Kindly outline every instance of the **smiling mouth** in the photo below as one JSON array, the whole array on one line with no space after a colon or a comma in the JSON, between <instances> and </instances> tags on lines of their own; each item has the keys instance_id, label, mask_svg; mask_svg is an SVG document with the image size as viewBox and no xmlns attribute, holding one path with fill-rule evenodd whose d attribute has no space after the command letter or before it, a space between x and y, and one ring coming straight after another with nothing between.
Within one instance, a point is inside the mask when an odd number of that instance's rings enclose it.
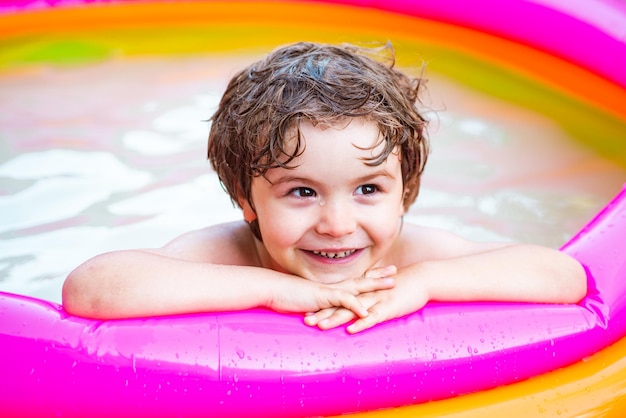
<instances>
[{"instance_id":1,"label":"smiling mouth","mask_svg":"<svg viewBox=\"0 0 626 418\"><path fill-rule=\"evenodd\" d=\"M353 254L358 250L354 249L352 250L337 252L313 251L311 252L314 254L325 258L334 259L339 259L347 257Z\"/></svg>"}]
</instances>

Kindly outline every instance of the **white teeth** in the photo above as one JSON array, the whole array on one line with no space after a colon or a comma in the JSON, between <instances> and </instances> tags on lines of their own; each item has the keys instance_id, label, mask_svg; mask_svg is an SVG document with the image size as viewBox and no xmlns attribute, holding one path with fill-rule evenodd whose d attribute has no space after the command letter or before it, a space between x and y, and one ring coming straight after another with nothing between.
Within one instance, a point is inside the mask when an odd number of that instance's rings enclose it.
<instances>
[{"instance_id":1,"label":"white teeth","mask_svg":"<svg viewBox=\"0 0 626 418\"><path fill-rule=\"evenodd\" d=\"M341 252L336 252L312 251L312 252L317 255L327 258L337 259L346 257L354 253L358 250L354 249L350 250Z\"/></svg>"}]
</instances>

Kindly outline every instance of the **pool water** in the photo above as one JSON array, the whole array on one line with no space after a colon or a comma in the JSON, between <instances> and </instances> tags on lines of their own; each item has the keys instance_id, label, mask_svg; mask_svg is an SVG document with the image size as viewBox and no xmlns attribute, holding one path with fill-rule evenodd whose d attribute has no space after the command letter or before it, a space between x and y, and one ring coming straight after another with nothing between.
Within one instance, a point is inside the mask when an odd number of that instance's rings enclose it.
<instances>
[{"instance_id":1,"label":"pool water","mask_svg":"<svg viewBox=\"0 0 626 418\"><path fill-rule=\"evenodd\" d=\"M115 249L161 246L180 233L214 223L240 219L206 160L207 122L230 76L257 56L198 55L181 57L137 57L71 66L40 66L3 73L0 82L0 290L29 295L60 302L62 281L72 268L93 255ZM514 240L559 247L616 194L626 179L626 170L577 144L561 127L537 112L491 97L442 76L428 73L428 93L425 97L431 128L432 151L418 201L406 216L407 221L445 228L477 240Z\"/></svg>"}]
</instances>

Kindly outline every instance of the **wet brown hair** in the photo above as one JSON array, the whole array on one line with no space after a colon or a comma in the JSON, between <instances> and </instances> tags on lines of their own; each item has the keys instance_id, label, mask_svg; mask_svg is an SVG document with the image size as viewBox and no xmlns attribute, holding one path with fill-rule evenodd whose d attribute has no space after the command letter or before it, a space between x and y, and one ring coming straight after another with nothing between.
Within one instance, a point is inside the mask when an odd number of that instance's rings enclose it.
<instances>
[{"instance_id":1,"label":"wet brown hair","mask_svg":"<svg viewBox=\"0 0 626 418\"><path fill-rule=\"evenodd\" d=\"M415 200L419 191L420 177L427 159L429 147L425 132L426 121L417 108L423 82L420 77L411 77L395 68L395 53L390 43L378 48L363 48L352 45L333 45L301 42L280 47L235 75L228 85L217 110L211 119L212 124L208 144L208 157L221 182L235 204L239 205L238 198L246 199L254 207L251 198L252 177L264 175L269 169L277 167L289 168L292 160L303 152L305 146L298 130L300 121L309 121L314 124L331 125L352 117L363 117L378 126L384 146L382 152L365 163L372 165L382 164L393 151L400 150L403 184L405 192L403 204L406 211ZM291 141L296 128L296 146Z\"/></svg>"}]
</instances>

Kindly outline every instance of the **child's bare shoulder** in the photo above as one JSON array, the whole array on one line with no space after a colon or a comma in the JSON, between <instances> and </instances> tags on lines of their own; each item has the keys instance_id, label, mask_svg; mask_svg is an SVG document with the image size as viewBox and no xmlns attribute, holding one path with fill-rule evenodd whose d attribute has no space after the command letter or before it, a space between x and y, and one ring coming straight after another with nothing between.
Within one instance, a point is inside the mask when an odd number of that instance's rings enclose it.
<instances>
[{"instance_id":1,"label":"child's bare shoulder","mask_svg":"<svg viewBox=\"0 0 626 418\"><path fill-rule=\"evenodd\" d=\"M188 232L176 238L163 247L158 251L164 255L189 261L235 265L258 265L258 260L256 247L253 236L248 225L241 221L237 221L209 226L201 229Z\"/></svg>"},{"instance_id":2,"label":"child's bare shoulder","mask_svg":"<svg viewBox=\"0 0 626 418\"><path fill-rule=\"evenodd\" d=\"M402 260L399 264L404 265L431 260L444 259L468 255L509 245L512 243L480 242L472 241L454 233L446 230L431 227L427 227L409 223L405 223L396 249L393 249L401 256Z\"/></svg>"}]
</instances>

